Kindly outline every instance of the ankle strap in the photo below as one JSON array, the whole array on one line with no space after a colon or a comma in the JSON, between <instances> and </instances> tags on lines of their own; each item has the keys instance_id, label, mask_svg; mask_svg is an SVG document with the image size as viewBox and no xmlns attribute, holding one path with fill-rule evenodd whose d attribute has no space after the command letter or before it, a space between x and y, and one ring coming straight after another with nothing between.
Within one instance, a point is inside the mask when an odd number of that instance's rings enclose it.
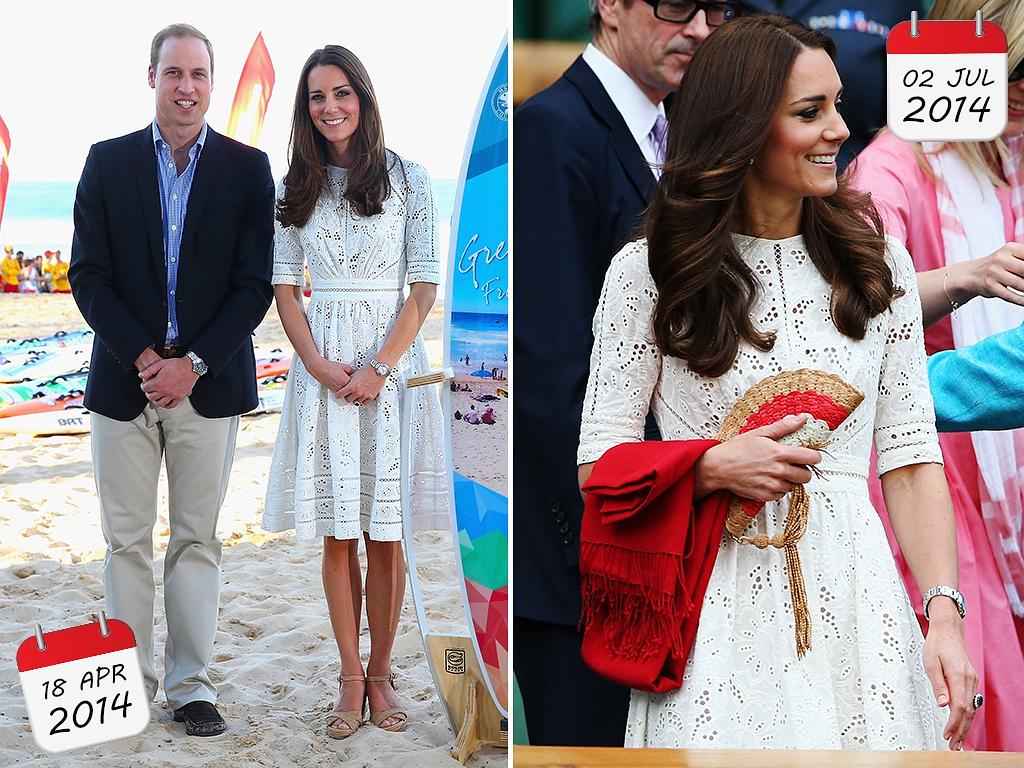
<instances>
[{"instance_id":1,"label":"ankle strap","mask_svg":"<svg viewBox=\"0 0 1024 768\"><path fill-rule=\"evenodd\" d=\"M340 683L341 682L365 682L367 678L361 674L357 674L355 675L339 675L338 679Z\"/></svg>"}]
</instances>

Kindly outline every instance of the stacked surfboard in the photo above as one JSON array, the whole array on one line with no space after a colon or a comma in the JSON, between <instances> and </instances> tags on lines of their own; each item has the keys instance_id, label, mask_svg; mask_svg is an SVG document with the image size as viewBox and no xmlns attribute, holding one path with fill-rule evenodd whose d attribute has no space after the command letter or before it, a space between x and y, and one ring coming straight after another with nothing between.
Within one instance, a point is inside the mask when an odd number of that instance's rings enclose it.
<instances>
[{"instance_id":1,"label":"stacked surfboard","mask_svg":"<svg viewBox=\"0 0 1024 768\"><path fill-rule=\"evenodd\" d=\"M91 432L91 415L83 403L93 338L91 329L61 331L48 337L0 340L0 433L42 436L81 434ZM273 413L281 410L292 354L281 349L256 350L259 405L250 414Z\"/></svg>"}]
</instances>

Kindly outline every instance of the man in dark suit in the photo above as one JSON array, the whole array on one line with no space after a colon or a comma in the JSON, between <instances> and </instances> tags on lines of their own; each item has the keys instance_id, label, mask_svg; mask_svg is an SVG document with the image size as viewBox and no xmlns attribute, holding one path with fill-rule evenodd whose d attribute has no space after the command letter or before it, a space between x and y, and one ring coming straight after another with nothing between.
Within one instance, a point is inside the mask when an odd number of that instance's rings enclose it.
<instances>
[{"instance_id":1,"label":"man in dark suit","mask_svg":"<svg viewBox=\"0 0 1024 768\"><path fill-rule=\"evenodd\" d=\"M582 407L593 341L592 322L607 267L620 246L640 235L641 216L654 189L664 149L665 123L663 99L678 86L695 47L732 14L731 5L648 0L591 0L593 41L557 82L522 105L514 117L514 188L515 294L514 355L520 380L514 399L514 667L523 700L530 740L533 744L622 746L630 691L595 675L582 662L577 624L580 616L578 538L582 509L576 462Z\"/></svg>"},{"instance_id":2,"label":"man in dark suit","mask_svg":"<svg viewBox=\"0 0 1024 768\"><path fill-rule=\"evenodd\" d=\"M152 540L161 461L167 459L170 535L164 565L164 598L167 627L164 686L168 703L190 735L212 736L225 730L208 669L217 623L221 545L216 534L217 516L227 488L239 416L256 406L255 361L250 336L270 306L274 191L267 155L217 134L204 123L213 81L213 51L208 39L192 26L178 24L161 30L152 41L149 82L156 93L156 119L141 131L92 146L78 186L74 211L75 229L69 275L74 296L95 337L85 403L91 411L94 471L107 550L102 573L108 612L134 629L147 693L155 698L159 686L153 654L154 596Z\"/></svg>"}]
</instances>

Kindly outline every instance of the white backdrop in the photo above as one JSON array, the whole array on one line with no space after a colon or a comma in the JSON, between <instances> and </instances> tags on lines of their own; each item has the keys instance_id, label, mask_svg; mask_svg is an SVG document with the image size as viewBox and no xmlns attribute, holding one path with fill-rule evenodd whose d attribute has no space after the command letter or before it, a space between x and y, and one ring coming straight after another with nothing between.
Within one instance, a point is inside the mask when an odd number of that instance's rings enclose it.
<instances>
[{"instance_id":1,"label":"white backdrop","mask_svg":"<svg viewBox=\"0 0 1024 768\"><path fill-rule=\"evenodd\" d=\"M91 143L139 129L154 118L154 93L146 82L150 40L160 28L174 22L192 23L211 39L215 55L214 90L207 120L213 128L224 131L241 68L257 34L261 30L275 66L276 80L259 146L269 154L275 178L284 175L291 113L298 75L310 52L328 43L348 46L365 64L380 102L387 145L425 166L433 178L456 179L472 114L497 47L509 24L507 0L295 0L182 4L173 11L143 0L4 0L0 5L0 114L11 132L10 181L76 181Z\"/></svg>"}]
</instances>

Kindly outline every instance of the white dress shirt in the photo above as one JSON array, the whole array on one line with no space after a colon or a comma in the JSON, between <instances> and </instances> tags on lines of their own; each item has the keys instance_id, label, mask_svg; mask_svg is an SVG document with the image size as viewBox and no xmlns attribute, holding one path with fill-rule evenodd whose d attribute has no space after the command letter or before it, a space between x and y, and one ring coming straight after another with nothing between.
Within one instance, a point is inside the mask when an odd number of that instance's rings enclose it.
<instances>
[{"instance_id":1,"label":"white dress shirt","mask_svg":"<svg viewBox=\"0 0 1024 768\"><path fill-rule=\"evenodd\" d=\"M636 83L615 63L591 43L586 48L583 54L583 59L594 72L618 110L656 178L660 177L656 147L652 132L657 116L665 114L663 104L653 104Z\"/></svg>"}]
</instances>

